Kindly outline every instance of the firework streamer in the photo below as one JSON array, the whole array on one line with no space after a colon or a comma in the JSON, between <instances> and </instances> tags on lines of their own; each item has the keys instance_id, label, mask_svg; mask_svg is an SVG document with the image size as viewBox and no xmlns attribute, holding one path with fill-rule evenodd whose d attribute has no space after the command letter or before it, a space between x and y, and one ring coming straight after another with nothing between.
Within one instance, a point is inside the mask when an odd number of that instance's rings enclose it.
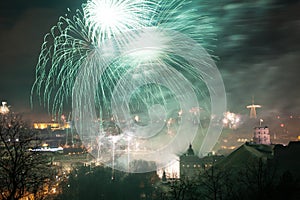
<instances>
[{"instance_id":1,"label":"firework streamer","mask_svg":"<svg viewBox=\"0 0 300 200\"><path fill-rule=\"evenodd\" d=\"M170 164L178 155L183 153L191 142L197 141L197 152L201 155L209 153L219 138L223 126L213 122L222 119L226 103L224 85L220 74L212 58L202 46L204 35L210 24L196 25L200 18L197 9L189 9L192 3L176 0L169 2L154 0L90 0L82 6L82 11L78 11L73 18L64 17L60 18L59 22L45 38L37 67L37 77L33 89L52 109L53 113L62 112L65 106L65 102L71 98L72 104L72 115L76 129L79 134L84 145L90 147L92 155L101 162L115 169L130 172L143 172L152 171Z\"/></svg>"}]
</instances>

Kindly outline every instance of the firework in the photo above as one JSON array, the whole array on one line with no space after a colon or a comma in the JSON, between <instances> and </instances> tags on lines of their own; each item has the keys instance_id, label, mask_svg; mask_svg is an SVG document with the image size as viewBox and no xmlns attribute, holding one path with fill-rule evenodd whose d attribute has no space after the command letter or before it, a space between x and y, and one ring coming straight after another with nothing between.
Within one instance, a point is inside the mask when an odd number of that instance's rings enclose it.
<instances>
[{"instance_id":1,"label":"firework","mask_svg":"<svg viewBox=\"0 0 300 200\"><path fill-rule=\"evenodd\" d=\"M157 6L154 1L128 0L90 0L85 4L83 5L84 17L86 20L86 25L91 38L93 38L95 44L100 45L108 39L115 38L116 35L125 34L127 38L131 36L127 32L134 30L141 29L150 25L151 21L151 17L156 11Z\"/></svg>"},{"instance_id":2,"label":"firework","mask_svg":"<svg viewBox=\"0 0 300 200\"><path fill-rule=\"evenodd\" d=\"M229 128L232 129L237 129L241 122L241 120L240 115L234 113L227 111L229 112L224 113L224 117L222 121L224 126Z\"/></svg>"},{"instance_id":3,"label":"firework","mask_svg":"<svg viewBox=\"0 0 300 200\"><path fill-rule=\"evenodd\" d=\"M2 105L0 107L0 114L6 115L5 114L9 113L9 107L7 106L7 102L2 102Z\"/></svg>"},{"instance_id":4,"label":"firework","mask_svg":"<svg viewBox=\"0 0 300 200\"><path fill-rule=\"evenodd\" d=\"M90 152L107 165L120 170L134 172L152 171L157 167L161 168L171 162L201 133L201 143L198 150L199 154L207 153L213 147L219 136L222 126L210 126L211 122L206 128L202 127L201 120L210 115L218 116L214 119L221 118L225 108L225 95L223 82L219 72L210 56L202 46L203 35L199 34L202 28L204 34L210 25L198 25L199 16L196 9L187 9L191 6L185 1L176 0L169 2L154 0L90 0L82 6L82 11L77 11L73 17L61 17L58 23L45 38L37 66L37 75L33 89L51 109L53 113L60 113L65 110L65 104L71 97L72 101L72 114L75 126L84 144L95 150ZM144 160L154 164L141 167L138 160ZM117 142L110 142L111 138L119 137ZM202 108L197 112L190 112L196 108Z\"/></svg>"}]
</instances>

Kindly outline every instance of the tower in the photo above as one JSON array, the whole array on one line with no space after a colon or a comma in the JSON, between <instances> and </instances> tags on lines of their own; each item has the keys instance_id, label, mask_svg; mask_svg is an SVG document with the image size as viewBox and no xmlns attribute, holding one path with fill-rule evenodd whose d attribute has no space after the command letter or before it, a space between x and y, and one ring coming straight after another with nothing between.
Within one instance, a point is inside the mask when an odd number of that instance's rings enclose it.
<instances>
[{"instance_id":1,"label":"tower","mask_svg":"<svg viewBox=\"0 0 300 200\"><path fill-rule=\"evenodd\" d=\"M262 144L269 145L271 144L270 137L269 128L267 126L263 127L259 126L260 127L255 127L254 130L254 135L253 139L254 143L258 144Z\"/></svg>"},{"instance_id":2,"label":"tower","mask_svg":"<svg viewBox=\"0 0 300 200\"><path fill-rule=\"evenodd\" d=\"M256 118L256 108L261 108L261 105L255 105L254 102L254 98L252 98L252 105L249 105L245 107L249 109L250 109L250 118Z\"/></svg>"}]
</instances>

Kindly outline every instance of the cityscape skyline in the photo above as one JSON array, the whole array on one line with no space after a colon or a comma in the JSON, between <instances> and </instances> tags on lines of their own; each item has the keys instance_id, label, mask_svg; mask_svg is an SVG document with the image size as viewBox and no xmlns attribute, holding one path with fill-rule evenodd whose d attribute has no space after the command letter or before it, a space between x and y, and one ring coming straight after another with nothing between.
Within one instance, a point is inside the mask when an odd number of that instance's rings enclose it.
<instances>
[{"instance_id":1,"label":"cityscape skyline","mask_svg":"<svg viewBox=\"0 0 300 200\"><path fill-rule=\"evenodd\" d=\"M0 12L0 116L1 120L0 155L0 199L161 199L300 199L300 159L300 81L298 77L300 58L300 0L217 1L201 0L64 0L28 1L14 0L1 3Z\"/></svg>"},{"instance_id":2,"label":"cityscape skyline","mask_svg":"<svg viewBox=\"0 0 300 200\"><path fill-rule=\"evenodd\" d=\"M297 75L300 70L297 66L300 60L299 34L300 30L299 20L300 16L296 9L300 1L273 1L249 3L235 3L231 1L224 1L220 3L202 1L197 3L203 4L207 11L206 15L211 19L216 32L216 42L211 42L212 55L217 56L216 63L223 78L227 95L228 110L246 117L250 111L244 107L251 102L251 97L255 96L256 102L264 107L258 111L258 118L275 118L279 116L297 116L300 112L300 105L299 80ZM51 116L39 102L35 101L32 109L30 103L30 97L31 87L35 78L35 66L37 62L41 44L44 36L56 22L59 17L68 13L67 8L74 11L84 1L49 1L41 2L29 1L25 4L18 0L11 2L3 2L0 13L0 40L1 44L0 51L0 62L2 78L0 80L0 100L7 101L14 111L24 113L25 117L35 121L42 121L51 120ZM261 12L252 12L257 9Z\"/></svg>"}]
</instances>

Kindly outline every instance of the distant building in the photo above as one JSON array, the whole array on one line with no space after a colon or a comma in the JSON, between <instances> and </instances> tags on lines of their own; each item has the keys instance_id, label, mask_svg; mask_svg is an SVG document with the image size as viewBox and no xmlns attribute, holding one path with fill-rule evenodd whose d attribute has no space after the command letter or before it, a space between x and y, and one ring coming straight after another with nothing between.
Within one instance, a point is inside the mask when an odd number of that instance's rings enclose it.
<instances>
[{"instance_id":1,"label":"distant building","mask_svg":"<svg viewBox=\"0 0 300 200\"><path fill-rule=\"evenodd\" d=\"M192 179L198 176L201 171L201 167L202 163L200 159L197 155L194 154L194 150L192 149L192 145L190 145L189 148L186 153L180 156L180 178L183 179Z\"/></svg>"},{"instance_id":2,"label":"distant building","mask_svg":"<svg viewBox=\"0 0 300 200\"><path fill-rule=\"evenodd\" d=\"M271 144L270 137L269 129L266 125L265 127L255 127L254 129L254 133L253 142L257 144L262 144L269 145Z\"/></svg>"},{"instance_id":3,"label":"distant building","mask_svg":"<svg viewBox=\"0 0 300 200\"><path fill-rule=\"evenodd\" d=\"M39 130L48 129L53 131L56 130L62 130L71 128L70 123L68 122L63 123L53 122L37 122L33 123L34 130L35 129L41 129Z\"/></svg>"}]
</instances>

